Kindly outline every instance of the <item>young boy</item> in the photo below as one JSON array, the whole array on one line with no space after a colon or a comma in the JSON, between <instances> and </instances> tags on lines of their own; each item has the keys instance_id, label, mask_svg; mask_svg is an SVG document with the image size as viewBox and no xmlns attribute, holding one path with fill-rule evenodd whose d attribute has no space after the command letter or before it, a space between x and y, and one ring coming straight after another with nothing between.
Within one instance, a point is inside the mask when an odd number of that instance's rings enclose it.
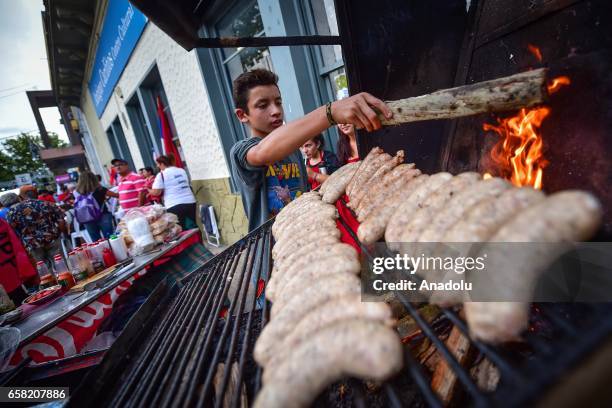
<instances>
[{"instance_id":1,"label":"young boy","mask_svg":"<svg viewBox=\"0 0 612 408\"><path fill-rule=\"evenodd\" d=\"M284 114L277 76L270 71L258 69L241 74L233 83L233 94L236 117L250 128L251 137L236 143L231 149L230 156L233 176L239 187L251 231L279 212L286 204L308 190L306 174L302 157L298 150L303 143L337 123L349 123L369 131L379 129L381 125L374 108L390 119L393 114L383 102L369 94L363 93L319 107L303 117L285 125L283 123Z\"/></svg>"}]
</instances>

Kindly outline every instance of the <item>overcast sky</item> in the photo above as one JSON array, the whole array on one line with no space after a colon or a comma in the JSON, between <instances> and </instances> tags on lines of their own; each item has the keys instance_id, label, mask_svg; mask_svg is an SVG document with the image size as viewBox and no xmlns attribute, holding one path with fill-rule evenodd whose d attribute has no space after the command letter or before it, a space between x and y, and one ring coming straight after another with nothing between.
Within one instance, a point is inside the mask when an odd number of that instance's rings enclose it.
<instances>
[{"instance_id":1,"label":"overcast sky","mask_svg":"<svg viewBox=\"0 0 612 408\"><path fill-rule=\"evenodd\" d=\"M49 71L42 27L41 12L43 8L43 0L0 0L0 142L7 137L21 132L38 131L34 116L25 93L26 90L45 90L50 89ZM63 127L59 122L60 118L57 108L40 109L47 131L56 132L66 140L66 133Z\"/></svg>"}]
</instances>

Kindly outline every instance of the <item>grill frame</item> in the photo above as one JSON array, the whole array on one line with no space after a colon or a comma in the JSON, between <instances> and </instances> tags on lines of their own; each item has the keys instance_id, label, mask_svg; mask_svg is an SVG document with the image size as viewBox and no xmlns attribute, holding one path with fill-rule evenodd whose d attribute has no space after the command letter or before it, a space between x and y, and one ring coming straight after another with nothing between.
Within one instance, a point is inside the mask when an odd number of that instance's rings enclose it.
<instances>
[{"instance_id":1,"label":"grill frame","mask_svg":"<svg viewBox=\"0 0 612 408\"><path fill-rule=\"evenodd\" d=\"M237 363L237 383L245 387L249 404L261 386L262 368L256 365L251 378L245 374L247 364L252 367L252 344L255 339L255 329L262 330L268 319L270 304L266 300L261 310L261 318L256 322L256 297L247 298L247 294L255 289L255 283L271 270L272 224L270 220L210 260L197 271L174 286L160 285L154 293L158 306L152 307L150 299L144 304L113 346L100 366L91 371L70 399L69 405L142 406L153 400L160 406L222 406L231 376L232 366ZM538 398L566 372L591 353L612 334L612 317L610 313L586 334L566 320L553 305L538 305L556 330L565 334L552 347L536 335L527 335L526 342L535 350L529 364L508 360L498 348L479 341L470 340L472 346L500 370L500 382L495 392L487 393L480 391L466 368L459 363L429 323L420 316L418 307L399 295L400 301L455 374L463 389L470 396L469 403L475 406L518 406L533 402ZM187 344L180 358L169 360L170 364L157 367L155 381L147 384L139 374L150 352L159 341ZM407 376L418 390L425 404L434 407L442 407L442 403L430 386L430 379L422 366L406 347L404 355L405 367L398 376ZM195 320L206 323L198 332L198 338L161 337L178 324L171 313L182 308L195 309L187 323L192 327ZM404 407L398 387L393 379L382 385L379 392L384 398L385 406ZM353 391L352 406L367 406L362 382L349 378L344 381ZM224 319L217 318L234 277L241 279L228 308L228 317L236 311L236 318ZM442 309L442 315L468 337L468 327L454 309ZM611 310L610 304L586 306L595 321ZM196 291L208 293L206 301L179 304L182 299L193 299ZM219 389L214 390L213 383L219 361L224 363ZM355 233L340 219L362 251L368 255L368 248L360 243ZM229 406L240 407L240 392L232 394ZM195 362L185 350L197 350ZM148 368L151 373L152 363L163 358L157 353ZM157 313L164 313L161 322L154 322ZM150 318L143 324L143 313L151 313ZM108 405L102 396L113 395ZM562 353L557 349L563 339ZM167 327L165 331L158 331L161 326ZM239 262L244 256L244 261L239 269ZM241 321L247 330L241 330ZM184 315L180 323L188 320ZM164 376L160 379L160 373L165 370ZM151 400L151 393L157 391Z\"/></svg>"}]
</instances>

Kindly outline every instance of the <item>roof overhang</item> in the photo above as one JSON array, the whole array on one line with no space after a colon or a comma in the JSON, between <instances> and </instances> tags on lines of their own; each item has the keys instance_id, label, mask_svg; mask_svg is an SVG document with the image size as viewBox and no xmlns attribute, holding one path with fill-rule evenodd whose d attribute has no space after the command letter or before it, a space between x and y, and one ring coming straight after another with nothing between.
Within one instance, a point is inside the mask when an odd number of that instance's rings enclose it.
<instances>
[{"instance_id":1,"label":"roof overhang","mask_svg":"<svg viewBox=\"0 0 612 408\"><path fill-rule=\"evenodd\" d=\"M52 87L54 91L58 105L79 105L93 24L96 2L95 0L42 0L46 10L41 11Z\"/></svg>"}]
</instances>

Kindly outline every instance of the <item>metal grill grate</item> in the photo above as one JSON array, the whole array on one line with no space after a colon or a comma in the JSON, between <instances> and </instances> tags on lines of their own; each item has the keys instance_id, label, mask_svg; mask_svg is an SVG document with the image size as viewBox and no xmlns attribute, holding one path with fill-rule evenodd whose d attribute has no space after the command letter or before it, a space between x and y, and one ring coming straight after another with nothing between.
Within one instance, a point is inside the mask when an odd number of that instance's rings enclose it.
<instances>
[{"instance_id":1,"label":"metal grill grate","mask_svg":"<svg viewBox=\"0 0 612 408\"><path fill-rule=\"evenodd\" d=\"M168 292L167 306L151 317L157 321L149 328L128 326L101 365L91 372L71 398L70 405L151 406L237 406L251 405L261 385L262 369L252 360L254 342L267 321L269 304L263 301L260 308L256 307L257 282L271 270L271 220L210 261L190 277L181 289ZM490 393L480 390L466 368L462 366L436 332L435 322L429 323L420 315L418 307L399 295L399 300L418 325L423 337L430 341L455 375L470 404L477 406L519 406L534 400L569 368L595 348L612 333L611 305L568 305L542 304L535 306L539 319L546 320L551 335L545 337L538 333L528 333L525 339L529 352L527 356L473 340L470 344L499 370L500 380L497 391ZM368 406L373 405L399 407L409 405L427 405L440 408L443 404L430 385L430 379L424 368L406 347L404 371L374 391L356 379L346 379L340 383L347 390L345 399L331 405ZM441 318L458 328L464 336L469 336L467 326L454 309L443 309ZM317 405L330 405L323 394L317 401ZM357 243L357 236L345 225ZM361 244L361 248L366 254L368 249ZM326 393L331 395L336 385Z\"/></svg>"}]
</instances>

